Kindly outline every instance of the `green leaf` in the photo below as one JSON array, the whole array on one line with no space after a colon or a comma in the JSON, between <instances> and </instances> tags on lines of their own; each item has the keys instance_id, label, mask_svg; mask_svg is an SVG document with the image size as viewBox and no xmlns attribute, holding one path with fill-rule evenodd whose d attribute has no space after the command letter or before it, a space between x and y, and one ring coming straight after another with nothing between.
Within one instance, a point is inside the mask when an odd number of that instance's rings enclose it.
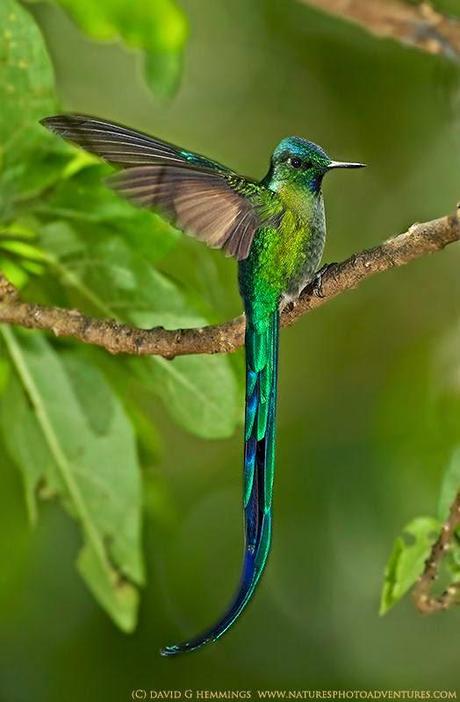
<instances>
[{"instance_id":1,"label":"green leaf","mask_svg":"<svg viewBox=\"0 0 460 702\"><path fill-rule=\"evenodd\" d=\"M2 146L3 164L10 155L16 161L20 160L18 153L30 148L36 139L41 139L44 130L36 123L39 118L53 109L55 105L53 72L41 34L33 19L21 5L14 0L2 0L0 7L0 63L2 71L2 79L0 83L0 103L2 107L0 114L0 142Z\"/></svg>"},{"instance_id":2,"label":"green leaf","mask_svg":"<svg viewBox=\"0 0 460 702\"><path fill-rule=\"evenodd\" d=\"M49 475L54 468L54 461L49 448L43 437L41 429L32 410L27 396L16 374L11 373L5 394L0 403L0 418L6 447L12 460L21 468L24 483L27 509L31 523L35 525L38 517L37 502L37 497L48 498L55 496L55 489L49 480L45 483L45 476Z\"/></svg>"},{"instance_id":3,"label":"green leaf","mask_svg":"<svg viewBox=\"0 0 460 702\"><path fill-rule=\"evenodd\" d=\"M152 423L151 408L151 403L143 385L133 377L132 367L123 359L102 354L93 348L87 347L86 351L102 371L113 389L121 400L136 434L138 450L142 466L144 470L143 476L145 479L145 469L157 464L163 453L162 439L157 429Z\"/></svg>"},{"instance_id":4,"label":"green leaf","mask_svg":"<svg viewBox=\"0 0 460 702\"><path fill-rule=\"evenodd\" d=\"M92 592L120 628L132 632L136 622L138 595L137 586L143 582L143 567L140 548L140 520L141 500L140 477L133 432L122 407L99 371L75 352L56 353L41 334L15 333L7 327L1 331L15 371L1 404L1 420L7 448L23 472L29 509L32 517L36 518L36 493L55 496L78 522L83 532L84 546L78 560L78 566Z\"/></svg>"},{"instance_id":5,"label":"green leaf","mask_svg":"<svg viewBox=\"0 0 460 702\"><path fill-rule=\"evenodd\" d=\"M4 355L0 355L0 396L4 392L7 386L10 375L11 368L10 364L8 360Z\"/></svg>"},{"instance_id":6,"label":"green leaf","mask_svg":"<svg viewBox=\"0 0 460 702\"><path fill-rule=\"evenodd\" d=\"M441 526L439 521L430 517L418 517L410 522L403 530L403 536L397 538L385 570L385 575L380 604L380 615L384 614L403 597L406 592L413 586L423 571L425 561L428 556L433 542Z\"/></svg>"},{"instance_id":7,"label":"green leaf","mask_svg":"<svg viewBox=\"0 0 460 702\"><path fill-rule=\"evenodd\" d=\"M0 244L3 239L9 239L11 238L16 240L33 241L37 239L37 232L27 223L19 219L7 225L2 224L0 231Z\"/></svg>"},{"instance_id":8,"label":"green leaf","mask_svg":"<svg viewBox=\"0 0 460 702\"><path fill-rule=\"evenodd\" d=\"M25 286L29 279L29 274L34 275L41 275L44 271L44 264L46 260L45 254L36 246L30 243L30 234L29 230L13 226L4 228L0 235L0 272L12 283L19 289ZM11 233L11 238L7 238L7 233L8 229ZM14 231L18 231L18 238L15 238ZM29 241L26 240L26 232L29 239Z\"/></svg>"},{"instance_id":9,"label":"green leaf","mask_svg":"<svg viewBox=\"0 0 460 702\"><path fill-rule=\"evenodd\" d=\"M170 361L157 357L146 359L146 371L141 371L146 387L150 387L161 399L175 421L189 431L203 438L214 439L223 438L233 435L238 418L238 408L244 406L240 400L235 376L227 357L222 355L211 356L183 356Z\"/></svg>"},{"instance_id":10,"label":"green leaf","mask_svg":"<svg viewBox=\"0 0 460 702\"><path fill-rule=\"evenodd\" d=\"M25 242L11 239L12 240L0 240L0 249L14 254L20 258L24 258L38 262L44 262L46 259L42 251L35 246Z\"/></svg>"},{"instance_id":11,"label":"green leaf","mask_svg":"<svg viewBox=\"0 0 460 702\"><path fill-rule=\"evenodd\" d=\"M15 197L23 197L33 180L35 189L40 178L44 188L49 180L50 170L54 173L61 165L56 166L54 158L60 159L51 153L52 139L38 123L39 118L55 110L54 79L52 68L41 34L30 14L14 0L3 0L0 4L0 63L1 69L0 92L0 211L4 218Z\"/></svg>"},{"instance_id":12,"label":"green leaf","mask_svg":"<svg viewBox=\"0 0 460 702\"><path fill-rule=\"evenodd\" d=\"M460 447L457 447L453 452L451 458L443 477L440 494L438 509L439 520L444 521L448 516L450 507L454 501L457 493L460 489Z\"/></svg>"},{"instance_id":13,"label":"green leaf","mask_svg":"<svg viewBox=\"0 0 460 702\"><path fill-rule=\"evenodd\" d=\"M29 277L26 271L18 264L0 255L0 271L18 290L24 287L28 281Z\"/></svg>"},{"instance_id":14,"label":"green leaf","mask_svg":"<svg viewBox=\"0 0 460 702\"><path fill-rule=\"evenodd\" d=\"M187 34L187 25L185 16L174 0L134 0L130 2L121 2L117 0L56 0L70 15L83 32L92 38L101 41L112 41L121 40L128 48L144 51L145 73L148 85L159 94L165 96L171 95L177 87L182 67L182 56Z\"/></svg>"},{"instance_id":15,"label":"green leaf","mask_svg":"<svg viewBox=\"0 0 460 702\"><path fill-rule=\"evenodd\" d=\"M41 241L54 257L49 260L64 285L72 292L71 304L79 308L89 307L90 311L106 317L112 317L145 328L160 326L167 328L198 326L205 324L207 320L197 312L177 286L154 268L110 228L83 221L74 226L68 223L50 226ZM156 357L131 361L131 366L148 388L161 399L174 420L189 431L205 438L222 438L231 435L239 419L240 399L234 371L228 358L224 355L181 357L171 361Z\"/></svg>"}]
</instances>

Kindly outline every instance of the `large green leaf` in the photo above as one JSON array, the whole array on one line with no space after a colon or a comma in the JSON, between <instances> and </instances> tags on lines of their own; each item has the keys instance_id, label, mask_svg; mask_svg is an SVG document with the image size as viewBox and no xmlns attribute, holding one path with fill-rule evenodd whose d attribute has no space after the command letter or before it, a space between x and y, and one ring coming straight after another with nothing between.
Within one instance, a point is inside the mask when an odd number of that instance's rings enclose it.
<instances>
[{"instance_id":1,"label":"large green leaf","mask_svg":"<svg viewBox=\"0 0 460 702\"><path fill-rule=\"evenodd\" d=\"M36 494L57 497L79 524L83 532L84 544L78 560L79 569L93 593L117 624L125 631L130 631L135 627L138 599L137 586L144 580L140 544L141 485L134 434L120 403L97 369L75 352L56 354L41 334L16 333L5 327L1 332L15 371L1 402L1 420L7 449L23 471L29 507L33 517L36 513Z\"/></svg>"},{"instance_id":2,"label":"large green leaf","mask_svg":"<svg viewBox=\"0 0 460 702\"><path fill-rule=\"evenodd\" d=\"M151 388L161 399L175 421L190 431L204 438L224 438L232 434L239 419L238 407L242 412L243 402L238 393L234 374L228 360L225 356L214 355L205 357L199 356L178 357L171 362L156 356L146 360L146 372L139 367L145 386Z\"/></svg>"},{"instance_id":3,"label":"large green leaf","mask_svg":"<svg viewBox=\"0 0 460 702\"><path fill-rule=\"evenodd\" d=\"M385 570L385 578L381 596L380 613L385 614L392 606L398 602L415 583L423 571L425 561L432 545L441 527L441 523L437 520L430 517L418 517L409 523L403 530L403 535L397 538Z\"/></svg>"},{"instance_id":4,"label":"large green leaf","mask_svg":"<svg viewBox=\"0 0 460 702\"><path fill-rule=\"evenodd\" d=\"M45 187L49 181L54 179L62 164L59 145L55 144L38 123L39 118L55 110L54 79L52 68L41 34L29 13L14 0L2 0L0 5L0 216L4 219L14 200L24 198L31 191Z\"/></svg>"},{"instance_id":5,"label":"large green leaf","mask_svg":"<svg viewBox=\"0 0 460 702\"><path fill-rule=\"evenodd\" d=\"M42 130L37 123L38 119L55 107L54 86L54 78L48 55L39 30L29 14L14 0L3 0L0 4L0 25L2 29L0 36L0 103L2 107L0 114L0 140L3 166L10 156L16 161L20 160L19 155L42 137Z\"/></svg>"},{"instance_id":6,"label":"large green leaf","mask_svg":"<svg viewBox=\"0 0 460 702\"><path fill-rule=\"evenodd\" d=\"M70 304L106 317L111 317L147 328L158 326L170 328L198 326L206 323L206 318L201 315L183 292L170 280L156 270L111 227L72 217L43 228L42 244L50 252L53 267L63 283L71 291ZM206 438L221 438L231 435L238 421L239 396L234 371L226 356L210 356L183 357L170 361L155 357L130 362L135 372L141 375L147 387L160 397L173 418L191 432ZM65 216L66 210L60 209L61 216Z\"/></svg>"},{"instance_id":7,"label":"large green leaf","mask_svg":"<svg viewBox=\"0 0 460 702\"><path fill-rule=\"evenodd\" d=\"M170 95L177 87L182 65L182 56L187 34L187 26L185 15L174 0L132 0L128 2L120 0L54 0L67 11L82 31L92 38L101 41L121 40L128 48L144 51L144 65L147 82L160 95Z\"/></svg>"}]
</instances>

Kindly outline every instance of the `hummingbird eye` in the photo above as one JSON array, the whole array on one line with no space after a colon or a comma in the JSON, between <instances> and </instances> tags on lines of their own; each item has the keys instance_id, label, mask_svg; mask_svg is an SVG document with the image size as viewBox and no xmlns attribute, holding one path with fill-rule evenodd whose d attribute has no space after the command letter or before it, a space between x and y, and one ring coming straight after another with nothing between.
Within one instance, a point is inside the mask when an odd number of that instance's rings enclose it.
<instances>
[{"instance_id":1,"label":"hummingbird eye","mask_svg":"<svg viewBox=\"0 0 460 702\"><path fill-rule=\"evenodd\" d=\"M302 162L300 158L296 157L292 157L291 159L290 157L290 165L294 168L299 168L302 166Z\"/></svg>"}]
</instances>

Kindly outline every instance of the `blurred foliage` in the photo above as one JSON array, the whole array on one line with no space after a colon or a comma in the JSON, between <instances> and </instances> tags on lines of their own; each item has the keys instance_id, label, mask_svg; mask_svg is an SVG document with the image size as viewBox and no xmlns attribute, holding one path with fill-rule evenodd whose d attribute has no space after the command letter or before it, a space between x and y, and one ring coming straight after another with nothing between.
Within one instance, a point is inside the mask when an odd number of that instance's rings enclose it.
<instances>
[{"instance_id":1,"label":"blurred foliage","mask_svg":"<svg viewBox=\"0 0 460 702\"><path fill-rule=\"evenodd\" d=\"M30 517L36 522L38 500L56 498L80 525L85 543L78 558L78 568L97 599L123 631L131 631L137 622L138 586L144 582L140 538L142 508L140 463L134 432L143 446L149 446L148 430L154 435L154 429L140 408L117 396L129 376L143 384L145 395L160 399L177 423L204 439L230 436L238 420L235 373L225 357L179 359L168 362L158 358L115 362L108 374L96 368L97 355L68 350L73 345L52 343L39 333L21 333L3 329L3 354L1 370L1 425L9 455L22 471ZM1 144L0 270L28 296L30 288L37 299L76 307L99 316L115 318L147 328L159 325L167 327L202 325L208 322L195 295L192 299L171 280L153 267L175 246L179 234L154 214L136 209L116 198L102 183L110 169L99 164L97 160L60 143L39 126L38 119L57 110L53 74L44 43L32 17L14 0L2 0L0 7L1 110L0 125ZM164 30L172 43L174 16L164 25L162 15L175 12L171 2L141 4L151 21L147 28L141 16L131 15L135 27L144 27L156 47ZM93 5L98 31L109 31L111 25L103 23L105 3Z\"/></svg>"},{"instance_id":2,"label":"blurred foliage","mask_svg":"<svg viewBox=\"0 0 460 702\"><path fill-rule=\"evenodd\" d=\"M460 488L460 451L458 447L454 452L445 472L441 488L439 502L438 517L418 517L411 521L403 530L403 536L397 538L385 570L385 579L381 597L380 613L384 614L406 594L414 585L423 571L425 562L429 555L432 545L439 535L444 522L448 516L449 510ZM460 532L452 543L442 563L443 577L443 590L460 578Z\"/></svg>"},{"instance_id":3,"label":"blurred foliage","mask_svg":"<svg viewBox=\"0 0 460 702\"><path fill-rule=\"evenodd\" d=\"M450 457L445 466L442 479L436 517L421 516L414 519L403 528L403 534L397 538L387 564L381 598L380 613L384 614L406 594L415 584L424 569L424 565L433 544L437 538L449 513L449 509L460 489L460 449L457 444L458 440L458 418L460 410L460 361L458 352L460 339L459 328L455 326L445 337L439 347L433 375L433 411L438 415L436 420L445 436L449 438L452 448ZM442 589L446 588L460 578L460 528L442 562Z\"/></svg>"},{"instance_id":4,"label":"blurred foliage","mask_svg":"<svg viewBox=\"0 0 460 702\"><path fill-rule=\"evenodd\" d=\"M433 544L439 536L450 507L460 487L460 452L458 448L453 454L452 459L445 473L441 488L438 517L418 517L411 521L403 530L403 535L397 538L385 570L385 578L381 596L380 613L384 614L406 594L415 584L422 573ZM460 532L454 538L441 564L442 574L442 590L446 589L450 584L457 582L460 576Z\"/></svg>"},{"instance_id":5,"label":"blurred foliage","mask_svg":"<svg viewBox=\"0 0 460 702\"><path fill-rule=\"evenodd\" d=\"M45 256L41 249L36 246L37 234L30 228L21 224L19 220L12 224L3 226L0 232L0 269L17 288L21 288L25 286L29 279L30 275L41 275L44 271Z\"/></svg>"},{"instance_id":6,"label":"blurred foliage","mask_svg":"<svg viewBox=\"0 0 460 702\"><path fill-rule=\"evenodd\" d=\"M84 535L85 544L78 558L78 568L97 598L123 630L130 631L135 627L138 595L135 586L143 582L143 571L140 550L140 478L134 436L125 412L101 374L76 353L57 354L41 335L18 333L4 328L2 336L14 369L1 401L2 423L6 445L12 458L22 469L30 516L35 522L37 514L36 499L58 498L73 517L79 521Z\"/></svg>"},{"instance_id":7,"label":"blurred foliage","mask_svg":"<svg viewBox=\"0 0 460 702\"><path fill-rule=\"evenodd\" d=\"M121 41L127 48L143 51L145 77L150 87L160 95L169 96L176 90L180 76L182 64L182 56L187 35L187 25L185 16L174 0L132 0L128 2L115 0L49 0L57 3L68 13L83 32L95 40L108 42Z\"/></svg>"}]
</instances>

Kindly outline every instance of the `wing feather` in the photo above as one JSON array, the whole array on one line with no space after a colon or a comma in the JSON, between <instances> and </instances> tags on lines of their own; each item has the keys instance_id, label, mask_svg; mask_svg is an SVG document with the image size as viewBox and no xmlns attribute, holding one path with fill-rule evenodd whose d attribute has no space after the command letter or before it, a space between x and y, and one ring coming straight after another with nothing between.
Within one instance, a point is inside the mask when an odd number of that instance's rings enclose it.
<instances>
[{"instance_id":1,"label":"wing feather","mask_svg":"<svg viewBox=\"0 0 460 702\"><path fill-rule=\"evenodd\" d=\"M182 164L189 163L223 172L232 172L221 164L196 153L190 152L171 143L157 139L140 131L134 130L119 124L80 114L64 114L45 118L40 123L63 138L99 156L110 163L124 167L141 165L145 163L160 162L175 164Z\"/></svg>"},{"instance_id":2,"label":"wing feather","mask_svg":"<svg viewBox=\"0 0 460 702\"><path fill-rule=\"evenodd\" d=\"M171 220L178 228L204 242L212 248L221 248L228 254L240 260L247 257L256 229L264 223L261 215L251 201L235 190L222 175L180 166L152 165L126 169L110 177L107 183L117 192L138 205L154 207Z\"/></svg>"},{"instance_id":3,"label":"wing feather","mask_svg":"<svg viewBox=\"0 0 460 702\"><path fill-rule=\"evenodd\" d=\"M122 170L108 179L108 184L121 195L139 206L155 208L179 228L213 248L220 248L240 261L248 256L255 233L260 226L268 226L276 220L282 207L276 195L262 186L240 176L224 166L205 157L118 124L83 115L67 114L47 118L41 121L47 128L73 143L117 166L121 166Z\"/></svg>"}]
</instances>

